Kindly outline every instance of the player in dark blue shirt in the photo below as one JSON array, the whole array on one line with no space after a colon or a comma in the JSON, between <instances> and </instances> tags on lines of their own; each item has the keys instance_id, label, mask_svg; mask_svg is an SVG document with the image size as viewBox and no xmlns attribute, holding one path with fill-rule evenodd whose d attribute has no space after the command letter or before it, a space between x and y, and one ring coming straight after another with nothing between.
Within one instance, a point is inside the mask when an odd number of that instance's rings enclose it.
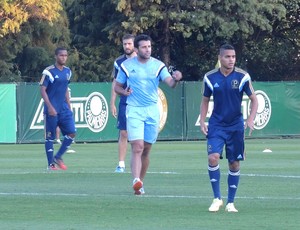
<instances>
[{"instance_id":1,"label":"player in dark blue shirt","mask_svg":"<svg viewBox=\"0 0 300 230\"><path fill-rule=\"evenodd\" d=\"M112 115L117 119L117 128L119 129L118 148L119 163L114 172L121 173L125 172L125 161L127 150L127 145L128 141L127 137L126 116L126 108L127 102L126 104L127 96L120 95L119 107L118 108L118 114L115 104L117 94L116 94L114 90L115 80L117 76L121 63L129 58L136 56L136 54L134 51L134 35L125 34L122 39L124 54L117 58L114 63L113 73L112 71L113 80L111 92L111 98L110 103ZM128 86L124 83L124 89Z\"/></svg>"},{"instance_id":2,"label":"player in dark blue shirt","mask_svg":"<svg viewBox=\"0 0 300 230\"><path fill-rule=\"evenodd\" d=\"M222 159L222 152L225 145L226 157L228 161L229 168L228 177L228 192L227 203L225 211L230 212L239 212L234 206L234 200L239 181L240 173L240 161L244 159L244 129L250 127L250 135L254 127L254 120L257 112L258 102L253 88L251 83L251 79L248 73L236 67L235 66L236 59L235 48L227 44L220 47L219 58L221 67L213 70L205 74L203 81L203 96L200 109L200 119L201 131L207 136L208 166L208 172L214 195L214 199L208 211L217 212L223 204L220 189L220 174L219 159ZM242 98L244 93L251 99L251 112L244 125L243 115L241 111ZM209 100L212 95L213 99L213 109L207 125L205 121L208 111Z\"/></svg>"},{"instance_id":3,"label":"player in dark blue shirt","mask_svg":"<svg viewBox=\"0 0 300 230\"><path fill-rule=\"evenodd\" d=\"M45 136L45 148L48 164L48 170L58 170L55 165L56 163L61 170L66 170L67 168L62 159L62 156L71 144L75 136L76 130L70 103L70 99L68 87L72 74L71 69L65 66L68 55L66 48L57 48L55 51L55 64L44 69L40 83L40 89L41 95L44 101L44 114ZM53 143L55 139L57 126L59 127L64 137L64 139L56 155L54 157L54 148Z\"/></svg>"}]
</instances>

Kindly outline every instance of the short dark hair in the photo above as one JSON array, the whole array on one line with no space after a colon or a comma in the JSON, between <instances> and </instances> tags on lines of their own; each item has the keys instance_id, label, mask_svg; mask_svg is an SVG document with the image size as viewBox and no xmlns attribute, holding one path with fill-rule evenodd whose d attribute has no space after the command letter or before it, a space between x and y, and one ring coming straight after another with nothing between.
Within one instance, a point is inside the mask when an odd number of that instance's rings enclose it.
<instances>
[{"instance_id":1,"label":"short dark hair","mask_svg":"<svg viewBox=\"0 0 300 230\"><path fill-rule=\"evenodd\" d=\"M67 49L63 47L59 47L55 49L55 55L58 55L60 51L66 50L67 52Z\"/></svg>"},{"instance_id":2,"label":"short dark hair","mask_svg":"<svg viewBox=\"0 0 300 230\"><path fill-rule=\"evenodd\" d=\"M148 41L152 42L152 40L150 36L145 34L141 34L141 35L136 36L134 40L134 47L137 48L139 47L139 42L142 41Z\"/></svg>"},{"instance_id":3,"label":"short dark hair","mask_svg":"<svg viewBox=\"0 0 300 230\"><path fill-rule=\"evenodd\" d=\"M219 52L220 53L225 50L235 50L235 49L232 45L228 44L224 44L220 47Z\"/></svg>"},{"instance_id":4,"label":"short dark hair","mask_svg":"<svg viewBox=\"0 0 300 230\"><path fill-rule=\"evenodd\" d=\"M122 41L129 39L130 39L134 40L135 38L135 36L131 34L126 34L122 37Z\"/></svg>"}]
</instances>

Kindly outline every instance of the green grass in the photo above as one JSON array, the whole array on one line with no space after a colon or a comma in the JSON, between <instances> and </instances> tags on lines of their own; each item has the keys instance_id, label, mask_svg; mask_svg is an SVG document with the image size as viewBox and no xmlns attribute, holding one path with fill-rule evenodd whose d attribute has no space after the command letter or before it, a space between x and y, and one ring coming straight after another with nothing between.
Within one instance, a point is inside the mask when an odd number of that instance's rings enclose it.
<instances>
[{"instance_id":1,"label":"green grass","mask_svg":"<svg viewBox=\"0 0 300 230\"><path fill-rule=\"evenodd\" d=\"M11 145L0 145L1 168L0 173L0 229L71 229L122 229L126 230L145 229L149 230L164 229L205 229L209 230L218 229L299 229L300 223L300 160L299 139L261 139L257 140L246 140L247 158L241 165L241 179L235 203L240 213L225 213L223 208L217 213L209 213L208 208L212 200L212 193L207 173L206 141L184 142L158 142L153 146L149 171L144 181L146 196L134 196L131 186L132 182L129 165L130 154L126 157L127 173L123 174L113 173L117 162L117 143L87 144L74 144L72 147L77 153L64 155L64 159L69 168L65 171L46 173L46 161L43 144ZM222 174L221 183L223 196L226 197L227 165L227 160L222 160L220 165ZM273 153L262 153L265 148L271 148Z\"/></svg>"}]
</instances>

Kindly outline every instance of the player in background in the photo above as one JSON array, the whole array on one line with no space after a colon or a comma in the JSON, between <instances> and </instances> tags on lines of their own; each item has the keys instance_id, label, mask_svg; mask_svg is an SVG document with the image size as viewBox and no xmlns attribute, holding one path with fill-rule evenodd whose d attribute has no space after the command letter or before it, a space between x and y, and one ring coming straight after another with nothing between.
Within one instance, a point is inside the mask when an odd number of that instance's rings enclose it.
<instances>
[{"instance_id":1,"label":"player in background","mask_svg":"<svg viewBox=\"0 0 300 230\"><path fill-rule=\"evenodd\" d=\"M71 144L75 136L76 130L70 103L70 99L68 87L72 74L70 68L65 66L69 54L65 48L57 48L55 51L55 64L44 69L40 83L40 89L41 95L44 101L44 114L45 136L45 148L48 164L48 170L56 170L58 169L55 164L62 170L66 170L67 166L63 163L62 156ZM63 141L54 157L54 143L56 135L56 128L59 127L64 137Z\"/></svg>"},{"instance_id":2,"label":"player in background","mask_svg":"<svg viewBox=\"0 0 300 230\"><path fill-rule=\"evenodd\" d=\"M158 102L158 86L160 81L163 81L172 88L176 86L178 81L181 80L182 76L181 72L175 70L172 77L165 64L151 56L151 38L147 35L142 34L136 37L135 36L134 45L138 56L126 60L121 65L116 80L114 90L120 95L127 96L126 116L128 139L131 144L131 171L133 179L133 189L135 194L138 195L144 194L143 181L149 166L150 159L149 157L152 144L155 143L158 135L159 127L159 121L160 115L157 100ZM124 89L124 85L127 81L127 88Z\"/></svg>"},{"instance_id":3,"label":"player in background","mask_svg":"<svg viewBox=\"0 0 300 230\"><path fill-rule=\"evenodd\" d=\"M56 142L59 144L61 144L60 135L60 129L58 126L56 129Z\"/></svg>"},{"instance_id":4,"label":"player in background","mask_svg":"<svg viewBox=\"0 0 300 230\"><path fill-rule=\"evenodd\" d=\"M250 129L249 136L254 129L254 121L258 107L258 103L251 81L249 74L241 69L235 67L236 55L234 47L230 45L226 44L220 47L218 58L221 66L205 74L203 81L203 95L200 110L200 120L201 130L207 139L208 163L208 172L213 192L214 198L209 210L211 212L217 212L223 204L220 188L220 171L219 160L223 158L222 152L225 145L226 155L229 168L227 181L228 183L228 193L225 211L230 212L238 212L234 205L234 199L238 187L240 175L240 161L244 160L244 131L248 126ZM244 125L243 116L241 110L242 99L245 92L251 101L251 111L247 120ZM213 96L214 104L213 110L207 126L205 121L208 110L209 101L211 96Z\"/></svg>"},{"instance_id":5,"label":"player in background","mask_svg":"<svg viewBox=\"0 0 300 230\"><path fill-rule=\"evenodd\" d=\"M127 105L126 101L127 97L122 95L121 94L118 109L118 113L115 104L117 94L114 90L115 82L118 72L120 66L122 62L129 58L136 56L134 49L134 35L128 34L123 36L122 41L123 46L124 54L120 56L115 60L112 74L113 78L111 93L111 97L110 104L111 112L114 117L117 118L117 128L119 129L118 148L119 163L114 172L121 173L125 172L125 160L127 151L127 147L128 139L127 141L126 118L126 105ZM125 88L127 87L126 82L123 87Z\"/></svg>"}]
</instances>

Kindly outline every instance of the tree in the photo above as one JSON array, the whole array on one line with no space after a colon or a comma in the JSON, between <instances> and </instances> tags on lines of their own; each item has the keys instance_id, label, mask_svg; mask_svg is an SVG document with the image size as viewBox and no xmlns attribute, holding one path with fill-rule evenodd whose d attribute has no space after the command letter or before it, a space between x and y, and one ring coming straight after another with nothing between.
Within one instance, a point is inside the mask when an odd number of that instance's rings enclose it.
<instances>
[{"instance_id":1,"label":"tree","mask_svg":"<svg viewBox=\"0 0 300 230\"><path fill-rule=\"evenodd\" d=\"M73 47L78 59L73 63L75 67L74 71L78 74L78 78L74 80L79 81L95 82L102 81L111 81L111 73L113 66L114 59L121 54L119 52L119 47L108 39L108 34L104 29L106 25L114 22L114 18L112 16L115 11L113 6L109 0L102 1L94 0L87 1L83 0L75 0L66 7L70 21L71 31L71 38L72 40L70 46Z\"/></svg>"},{"instance_id":2,"label":"tree","mask_svg":"<svg viewBox=\"0 0 300 230\"><path fill-rule=\"evenodd\" d=\"M40 77L40 73L44 67L46 67L53 56L54 47L59 44L62 45L69 45L68 30L68 24L67 19L63 11L58 12L62 6L59 0L51 1L39 1L35 0L13 1L3 0L0 4L0 56L1 62L0 77L0 81L4 82L23 81L37 81Z\"/></svg>"},{"instance_id":3,"label":"tree","mask_svg":"<svg viewBox=\"0 0 300 230\"><path fill-rule=\"evenodd\" d=\"M42 19L52 23L59 18L59 13L62 9L61 0L54 0L50 1L46 0L14 0L16 1L8 0L2 0L0 3L0 38L10 33L15 33L20 32L20 28L22 24L26 22L32 18Z\"/></svg>"},{"instance_id":4,"label":"tree","mask_svg":"<svg viewBox=\"0 0 300 230\"><path fill-rule=\"evenodd\" d=\"M241 0L236 1L228 0L224 1L218 0L203 1L191 0L168 0L164 1L158 0L145 1L139 0L112 0L116 5L117 10L124 14L120 26L110 31L110 38L114 37L118 35L122 29L130 30L134 33L147 33L151 35L156 42L155 47L159 47L157 54L167 65L173 62L185 72L185 79L194 80L200 79L208 66L214 66L216 61L218 47L225 42L231 42L236 48L240 64L245 64L243 54L246 42L253 39L253 35L259 33L263 36L270 35L273 30L273 24L277 21L285 20L286 14L286 9L283 1L277 0L267 0L263 1L255 0L246 2ZM196 73L198 76L191 75Z\"/></svg>"}]
</instances>

